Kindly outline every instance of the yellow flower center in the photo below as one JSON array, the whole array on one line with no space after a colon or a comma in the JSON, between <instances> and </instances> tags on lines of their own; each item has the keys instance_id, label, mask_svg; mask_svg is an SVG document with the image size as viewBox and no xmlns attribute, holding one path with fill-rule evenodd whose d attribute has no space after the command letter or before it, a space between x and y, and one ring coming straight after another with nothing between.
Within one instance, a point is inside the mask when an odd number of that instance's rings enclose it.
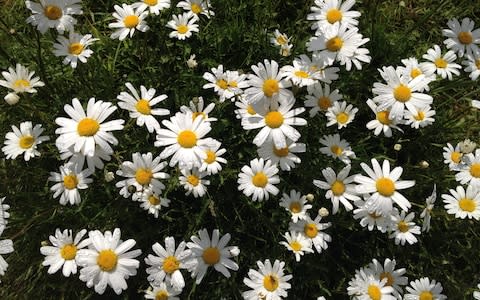
<instances>
[{"instance_id":1,"label":"yellow flower center","mask_svg":"<svg viewBox=\"0 0 480 300\"><path fill-rule=\"evenodd\" d=\"M339 196L343 194L344 193L346 189L344 183L341 181L336 180L332 185L331 188L332 191L335 196Z\"/></svg>"},{"instance_id":2,"label":"yellow flower center","mask_svg":"<svg viewBox=\"0 0 480 300\"><path fill-rule=\"evenodd\" d=\"M76 176L77 175L71 174L66 176L63 179L63 183L65 188L69 190L75 189L76 188L78 184L78 180Z\"/></svg>"},{"instance_id":3,"label":"yellow flower center","mask_svg":"<svg viewBox=\"0 0 480 300\"><path fill-rule=\"evenodd\" d=\"M158 1L156 0L144 0L143 2L148 5L150 6L154 6L157 5Z\"/></svg>"},{"instance_id":4,"label":"yellow flower center","mask_svg":"<svg viewBox=\"0 0 480 300\"><path fill-rule=\"evenodd\" d=\"M389 115L389 111L381 111L376 113L376 118L381 124L385 125L389 125L390 123Z\"/></svg>"},{"instance_id":5,"label":"yellow flower center","mask_svg":"<svg viewBox=\"0 0 480 300\"><path fill-rule=\"evenodd\" d=\"M30 82L27 80L23 79L19 79L17 80L13 83L13 87L16 88L26 88L30 86Z\"/></svg>"},{"instance_id":6,"label":"yellow flower center","mask_svg":"<svg viewBox=\"0 0 480 300\"><path fill-rule=\"evenodd\" d=\"M273 148L273 153L278 157L286 157L289 153L289 149L288 147L277 149L274 145Z\"/></svg>"},{"instance_id":7,"label":"yellow flower center","mask_svg":"<svg viewBox=\"0 0 480 300\"><path fill-rule=\"evenodd\" d=\"M44 14L48 19L53 20L57 20L61 18L63 14L62 10L57 6L53 5L47 5L44 9Z\"/></svg>"},{"instance_id":8,"label":"yellow flower center","mask_svg":"<svg viewBox=\"0 0 480 300\"><path fill-rule=\"evenodd\" d=\"M118 258L117 254L112 250L110 249L106 249L108 250L101 250L97 258L97 264L100 268L102 271L106 271L107 272L111 271L115 268L117 264Z\"/></svg>"},{"instance_id":9,"label":"yellow flower center","mask_svg":"<svg viewBox=\"0 0 480 300\"><path fill-rule=\"evenodd\" d=\"M75 259L77 250L77 248L75 245L71 244L65 244L60 250L60 254L63 259L67 260L71 260Z\"/></svg>"},{"instance_id":10,"label":"yellow flower center","mask_svg":"<svg viewBox=\"0 0 480 300\"><path fill-rule=\"evenodd\" d=\"M253 115L257 114L256 113L256 112L253 107L253 106L249 104L246 109L248 114Z\"/></svg>"},{"instance_id":11,"label":"yellow flower center","mask_svg":"<svg viewBox=\"0 0 480 300\"><path fill-rule=\"evenodd\" d=\"M343 40L339 37L338 36L328 40L326 43L326 47L329 51L333 52L337 52L338 51L342 48L343 44Z\"/></svg>"},{"instance_id":12,"label":"yellow flower center","mask_svg":"<svg viewBox=\"0 0 480 300\"><path fill-rule=\"evenodd\" d=\"M263 285L266 290L270 292L272 292L276 290L279 286L279 280L277 276L273 274L269 274L269 275L264 276L263 281Z\"/></svg>"},{"instance_id":13,"label":"yellow flower center","mask_svg":"<svg viewBox=\"0 0 480 300\"><path fill-rule=\"evenodd\" d=\"M309 78L309 74L307 72L300 70L296 71L295 74L294 72L295 76L302 78Z\"/></svg>"},{"instance_id":14,"label":"yellow flower center","mask_svg":"<svg viewBox=\"0 0 480 300\"><path fill-rule=\"evenodd\" d=\"M289 208L292 213L299 213L302 209L302 207L300 203L296 201L290 204Z\"/></svg>"},{"instance_id":15,"label":"yellow flower center","mask_svg":"<svg viewBox=\"0 0 480 300\"><path fill-rule=\"evenodd\" d=\"M459 206L463 211L472 212L476 209L476 204L474 200L469 198L463 198L458 201L459 202Z\"/></svg>"},{"instance_id":16,"label":"yellow flower center","mask_svg":"<svg viewBox=\"0 0 480 300\"><path fill-rule=\"evenodd\" d=\"M194 186L197 186L200 182L200 181L199 177L198 177L194 175L189 175L187 178L187 182Z\"/></svg>"},{"instance_id":17,"label":"yellow flower center","mask_svg":"<svg viewBox=\"0 0 480 300\"><path fill-rule=\"evenodd\" d=\"M469 32L460 32L458 35L458 39L460 42L461 43L465 45L470 44L473 42L473 38L471 33Z\"/></svg>"},{"instance_id":18,"label":"yellow flower center","mask_svg":"<svg viewBox=\"0 0 480 300\"><path fill-rule=\"evenodd\" d=\"M409 225L404 221L399 221L397 225L399 231L403 233L408 232L409 228Z\"/></svg>"},{"instance_id":19,"label":"yellow flower center","mask_svg":"<svg viewBox=\"0 0 480 300\"><path fill-rule=\"evenodd\" d=\"M302 246L298 241L294 241L290 243L290 247L291 247L293 251L300 251L302 247Z\"/></svg>"},{"instance_id":20,"label":"yellow flower center","mask_svg":"<svg viewBox=\"0 0 480 300\"><path fill-rule=\"evenodd\" d=\"M460 163L462 157L462 153L454 151L453 151L450 156L451 160L455 163Z\"/></svg>"},{"instance_id":21,"label":"yellow flower center","mask_svg":"<svg viewBox=\"0 0 480 300\"><path fill-rule=\"evenodd\" d=\"M141 100L138 100L135 106L136 110L140 113L144 115L149 115L151 114L151 110L150 105L148 100L144 99L139 99Z\"/></svg>"},{"instance_id":22,"label":"yellow flower center","mask_svg":"<svg viewBox=\"0 0 480 300\"><path fill-rule=\"evenodd\" d=\"M413 68L410 73L410 75L413 79L414 78L422 74L422 71L418 68Z\"/></svg>"},{"instance_id":23,"label":"yellow flower center","mask_svg":"<svg viewBox=\"0 0 480 300\"><path fill-rule=\"evenodd\" d=\"M265 117L265 124L271 128L278 128L282 125L284 121L284 117L283 116L280 112L276 111L270 111L272 112L268 112Z\"/></svg>"},{"instance_id":24,"label":"yellow flower center","mask_svg":"<svg viewBox=\"0 0 480 300\"><path fill-rule=\"evenodd\" d=\"M140 168L136 170L135 177L136 181L141 185L148 185L153 177L153 175L150 169L146 169Z\"/></svg>"},{"instance_id":25,"label":"yellow flower center","mask_svg":"<svg viewBox=\"0 0 480 300\"><path fill-rule=\"evenodd\" d=\"M329 10L328 9L326 16L327 20L330 24L334 24L334 23L342 20L342 12L339 10L334 8Z\"/></svg>"},{"instance_id":26,"label":"yellow flower center","mask_svg":"<svg viewBox=\"0 0 480 300\"><path fill-rule=\"evenodd\" d=\"M126 28L130 28L128 29L134 28L139 24L139 20L138 16L134 15L129 15L125 17L123 21Z\"/></svg>"},{"instance_id":27,"label":"yellow flower center","mask_svg":"<svg viewBox=\"0 0 480 300\"><path fill-rule=\"evenodd\" d=\"M84 118L78 123L77 127L77 131L80 136L92 136L96 134L100 128L100 127L99 123L95 120L90 118Z\"/></svg>"},{"instance_id":28,"label":"yellow flower center","mask_svg":"<svg viewBox=\"0 0 480 300\"><path fill-rule=\"evenodd\" d=\"M235 81L230 81L229 83L228 81L228 86L231 87L235 88L238 87L238 83Z\"/></svg>"},{"instance_id":29,"label":"yellow flower center","mask_svg":"<svg viewBox=\"0 0 480 300\"><path fill-rule=\"evenodd\" d=\"M478 59L475 61L475 65L477 69L480 69L480 59Z\"/></svg>"},{"instance_id":30,"label":"yellow flower center","mask_svg":"<svg viewBox=\"0 0 480 300\"><path fill-rule=\"evenodd\" d=\"M149 203L152 205L156 205L160 204L160 199L157 197L153 195L150 195L148 198Z\"/></svg>"},{"instance_id":31,"label":"yellow flower center","mask_svg":"<svg viewBox=\"0 0 480 300\"><path fill-rule=\"evenodd\" d=\"M183 34L187 33L188 29L188 26L183 24L182 25L178 25L177 28L177 32L181 34Z\"/></svg>"},{"instance_id":32,"label":"yellow flower center","mask_svg":"<svg viewBox=\"0 0 480 300\"><path fill-rule=\"evenodd\" d=\"M268 177L262 172L257 172L252 178L252 182L254 186L258 187L263 188L267 185L268 181Z\"/></svg>"},{"instance_id":33,"label":"yellow flower center","mask_svg":"<svg viewBox=\"0 0 480 300\"><path fill-rule=\"evenodd\" d=\"M209 265L214 265L220 261L220 253L217 247L209 247L205 249L202 255L202 257L205 263Z\"/></svg>"},{"instance_id":34,"label":"yellow flower center","mask_svg":"<svg viewBox=\"0 0 480 300\"><path fill-rule=\"evenodd\" d=\"M279 89L279 85L277 80L275 79L266 79L263 84L262 89L264 93L267 97L271 97L274 95L272 94L278 93Z\"/></svg>"},{"instance_id":35,"label":"yellow flower center","mask_svg":"<svg viewBox=\"0 0 480 300\"><path fill-rule=\"evenodd\" d=\"M214 152L210 150L206 150L206 154L207 156L204 160L207 164L211 164L215 162L216 160L216 156L215 152Z\"/></svg>"},{"instance_id":36,"label":"yellow flower center","mask_svg":"<svg viewBox=\"0 0 480 300\"><path fill-rule=\"evenodd\" d=\"M192 3L191 6L191 11L196 14L198 14L202 12L203 10L201 6L195 3Z\"/></svg>"},{"instance_id":37,"label":"yellow flower center","mask_svg":"<svg viewBox=\"0 0 480 300\"><path fill-rule=\"evenodd\" d=\"M323 97L318 98L317 103L317 104L322 111L327 111L330 106L331 108L332 104L332 103L329 97L321 96Z\"/></svg>"},{"instance_id":38,"label":"yellow flower center","mask_svg":"<svg viewBox=\"0 0 480 300\"><path fill-rule=\"evenodd\" d=\"M433 296L431 292L429 291L422 291L419 296L419 300L433 300Z\"/></svg>"},{"instance_id":39,"label":"yellow flower center","mask_svg":"<svg viewBox=\"0 0 480 300\"><path fill-rule=\"evenodd\" d=\"M394 98L398 101L402 102L406 102L410 100L411 96L411 90L409 87L402 84L401 84L395 88L393 92Z\"/></svg>"},{"instance_id":40,"label":"yellow flower center","mask_svg":"<svg viewBox=\"0 0 480 300\"><path fill-rule=\"evenodd\" d=\"M68 47L68 52L73 55L79 55L83 52L84 48L84 46L80 43L71 43Z\"/></svg>"},{"instance_id":41,"label":"yellow flower center","mask_svg":"<svg viewBox=\"0 0 480 300\"><path fill-rule=\"evenodd\" d=\"M421 111L419 112L418 113L418 114L414 116L415 120L420 121L424 120L425 116L425 113Z\"/></svg>"},{"instance_id":42,"label":"yellow flower center","mask_svg":"<svg viewBox=\"0 0 480 300\"><path fill-rule=\"evenodd\" d=\"M208 116L203 112L193 112L192 115L192 120L195 120L198 116L202 116L203 120L204 119Z\"/></svg>"},{"instance_id":43,"label":"yellow flower center","mask_svg":"<svg viewBox=\"0 0 480 300\"><path fill-rule=\"evenodd\" d=\"M276 39L277 43L281 45L284 45L288 43L288 41L285 37L284 35L279 35Z\"/></svg>"},{"instance_id":44,"label":"yellow flower center","mask_svg":"<svg viewBox=\"0 0 480 300\"><path fill-rule=\"evenodd\" d=\"M189 130L185 130L181 132L180 133L177 138L177 142L179 143L181 147L186 148L191 148L195 146L196 146L197 141L197 137L195 133L193 131Z\"/></svg>"},{"instance_id":45,"label":"yellow flower center","mask_svg":"<svg viewBox=\"0 0 480 300\"><path fill-rule=\"evenodd\" d=\"M342 148L337 145L334 145L330 147L331 152L336 155L339 156L342 154L343 150L343 148Z\"/></svg>"},{"instance_id":46,"label":"yellow flower center","mask_svg":"<svg viewBox=\"0 0 480 300\"><path fill-rule=\"evenodd\" d=\"M318 232L318 231L317 227L315 223L307 223L309 224L305 224L304 228L304 232L307 237L311 238L315 238L317 236Z\"/></svg>"},{"instance_id":47,"label":"yellow flower center","mask_svg":"<svg viewBox=\"0 0 480 300\"><path fill-rule=\"evenodd\" d=\"M176 258L175 256L168 256L163 262L163 269L167 274L171 274L177 270L179 269L180 263Z\"/></svg>"},{"instance_id":48,"label":"yellow flower center","mask_svg":"<svg viewBox=\"0 0 480 300\"><path fill-rule=\"evenodd\" d=\"M447 61L446 61L442 58L437 58L434 62L435 66L438 68L446 68L447 66Z\"/></svg>"},{"instance_id":49,"label":"yellow flower center","mask_svg":"<svg viewBox=\"0 0 480 300\"><path fill-rule=\"evenodd\" d=\"M228 89L228 85L227 81L224 80L224 79L220 79L216 81L216 85L220 87L220 88L224 90Z\"/></svg>"},{"instance_id":50,"label":"yellow flower center","mask_svg":"<svg viewBox=\"0 0 480 300\"><path fill-rule=\"evenodd\" d=\"M395 187L394 183L391 179L383 177L376 180L376 188L377 190L382 196L389 197L393 195L395 191Z\"/></svg>"},{"instance_id":51,"label":"yellow flower center","mask_svg":"<svg viewBox=\"0 0 480 300\"><path fill-rule=\"evenodd\" d=\"M387 286L392 286L394 282L394 279L392 275L390 275L392 274L388 272L384 272L380 274L380 280L384 280L382 279L387 278L387 280L385 284Z\"/></svg>"},{"instance_id":52,"label":"yellow flower center","mask_svg":"<svg viewBox=\"0 0 480 300\"><path fill-rule=\"evenodd\" d=\"M381 300L382 296L382 295L381 291L379 287L375 285L369 285L367 290L368 294L369 295L371 300Z\"/></svg>"},{"instance_id":53,"label":"yellow flower center","mask_svg":"<svg viewBox=\"0 0 480 300\"><path fill-rule=\"evenodd\" d=\"M28 149L31 148L35 141L35 139L30 135L24 135L26 136L22 136L19 140L19 144L20 148L24 149Z\"/></svg>"},{"instance_id":54,"label":"yellow flower center","mask_svg":"<svg viewBox=\"0 0 480 300\"><path fill-rule=\"evenodd\" d=\"M160 290L156 293L155 298L155 300L167 300L169 296L168 292L165 290Z\"/></svg>"},{"instance_id":55,"label":"yellow flower center","mask_svg":"<svg viewBox=\"0 0 480 300\"><path fill-rule=\"evenodd\" d=\"M470 167L470 173L472 176L477 178L480 177L480 163L473 163Z\"/></svg>"},{"instance_id":56,"label":"yellow flower center","mask_svg":"<svg viewBox=\"0 0 480 300\"><path fill-rule=\"evenodd\" d=\"M372 213L367 214L373 219L377 219L381 217L381 215L377 214L374 212Z\"/></svg>"},{"instance_id":57,"label":"yellow flower center","mask_svg":"<svg viewBox=\"0 0 480 300\"><path fill-rule=\"evenodd\" d=\"M345 124L348 120L349 119L349 115L346 113L344 112L340 112L342 113L339 113L336 117L337 122L341 124Z\"/></svg>"}]
</instances>

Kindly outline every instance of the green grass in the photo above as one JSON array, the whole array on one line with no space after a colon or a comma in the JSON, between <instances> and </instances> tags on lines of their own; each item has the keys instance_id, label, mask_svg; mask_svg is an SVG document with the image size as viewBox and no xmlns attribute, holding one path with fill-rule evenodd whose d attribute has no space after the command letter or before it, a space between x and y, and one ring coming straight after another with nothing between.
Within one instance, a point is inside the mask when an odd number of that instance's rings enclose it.
<instances>
[{"instance_id":1,"label":"green grass","mask_svg":"<svg viewBox=\"0 0 480 300\"><path fill-rule=\"evenodd\" d=\"M2 238L13 239L15 252L5 256L9 265L6 275L1 277L0 299L95 299L99 297L75 276L64 278L60 273L48 275L39 248L57 228L110 230L121 227L123 239L134 238L143 253L138 274L128 280L129 289L118 298L109 287L103 297L109 298L139 299L148 285L143 258L152 252L151 245L169 236L186 241L201 228L214 229L233 235L230 245L238 245L241 251L238 261L240 268L229 280L211 269L198 287L184 272L187 282L181 299L238 299L247 288L242 281L257 260L278 259L286 262L287 272L293 274L292 289L288 291L290 299L315 299L322 294L329 299L345 299L348 282L356 270L373 259L396 258L398 267L406 267L409 280L427 276L441 282L449 299L468 299L480 278L480 239L477 221L455 219L446 213L439 195L457 186L453 175L443 163L442 148L448 142L454 144L468 137L477 143L480 130L478 113L469 107L469 100L479 97L480 88L464 74L452 82L441 81L433 84L430 94L434 97L435 124L421 130L405 129L404 135L396 133L393 138L376 137L364 127L373 116L365 101L372 97L371 88L380 78L377 68L400 64L401 59L413 56L419 58L434 44L443 45L441 30L450 18L471 17L480 27L480 7L471 1L431 1L427 0L393 1L357 1L355 8L361 12L359 31L371 40L367 45L373 60L360 71L347 72L342 68L340 80L334 83L347 101L360 109L355 121L339 133L350 143L358 158L352 161L352 173L361 173L360 162L367 162L372 158L390 159L392 164L404 167L403 179L415 179L417 185L404 193L413 205L412 211L418 216L435 182L439 194L433 214L431 231L419 237L419 243L411 246L397 246L384 234L364 229L345 211L325 219L333 224L326 232L333 237L329 248L321 254L307 255L299 262L279 243L288 228L289 217L278 204L280 195L262 203L254 203L237 190L237 177L241 167L257 156L252 142L255 132L245 133L234 114L234 105L229 102L219 103L212 90L203 90L203 73L222 63L226 69L250 72L250 66L266 59L275 59L282 65L289 64L295 56L306 52L305 43L313 33L306 18L313 1L235 0L212 0L216 16L210 19L201 18L200 33L185 41L168 39L169 29L164 26L180 9L173 8L148 18L150 29L147 33L136 32L133 38L121 42L109 39L114 1L83 1L84 14L78 17L78 31L84 34L90 32L100 40L92 46L95 54L84 64L73 70L52 53L53 31L42 36L24 20L30 15L22 0L0 0L0 69L4 70L18 62L35 71L47 85L33 95L24 95L15 107L0 102L0 135L4 136L14 125L26 120L42 124L51 140L39 146L42 156L26 162L20 157L15 160L0 159L0 196L6 196L11 215L9 225ZM49 190L48 175L62 164L55 146L55 117L66 116L62 107L76 97L84 101L91 97L116 103L116 97L125 87L127 80L137 87L142 84L169 96L162 106L174 113L196 96L218 103L213 114L218 119L209 135L220 140L228 151L225 156L229 163L219 175L211 176L207 196L197 199L185 195L182 187L178 185L178 170L170 168L167 195L172 201L168 209L163 210L159 219L155 219L133 202L120 196L114 182L105 182L102 171L96 170L93 183L83 194L80 206L61 206ZM329 166L339 171L343 164L320 154L318 139L323 135L337 132L336 128L326 128L324 118L319 116L311 119L304 113L309 125L299 129L308 152L301 155L302 163L290 173L281 173L280 191L288 192L291 188L314 195L312 215L322 206L331 208L322 191L315 188L311 181L322 178L320 170ZM161 152L153 144L155 137L129 119L127 112L120 109L112 117L127 120L125 130L114 133L120 142L105 169L115 172L122 161L130 160L133 152ZM293 37L293 56L281 57L269 41L270 34L277 28ZM186 60L194 53L199 64L193 71L186 67ZM305 92L297 94L297 107L303 103ZM424 160L429 162L429 168L420 168L419 163ZM397 142L403 146L400 152L392 148Z\"/></svg>"}]
</instances>

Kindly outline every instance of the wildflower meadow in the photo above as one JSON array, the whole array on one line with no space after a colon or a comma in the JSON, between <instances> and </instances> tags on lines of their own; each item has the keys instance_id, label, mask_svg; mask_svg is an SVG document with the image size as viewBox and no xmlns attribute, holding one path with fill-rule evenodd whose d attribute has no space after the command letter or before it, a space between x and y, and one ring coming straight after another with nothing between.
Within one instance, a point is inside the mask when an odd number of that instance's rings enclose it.
<instances>
[{"instance_id":1,"label":"wildflower meadow","mask_svg":"<svg viewBox=\"0 0 480 300\"><path fill-rule=\"evenodd\" d=\"M480 299L480 124L480 3L468 0L306 0L184 0L102 1L82 0L0 0L0 247L0 299L292 299L424 300L459 299Z\"/></svg>"}]
</instances>

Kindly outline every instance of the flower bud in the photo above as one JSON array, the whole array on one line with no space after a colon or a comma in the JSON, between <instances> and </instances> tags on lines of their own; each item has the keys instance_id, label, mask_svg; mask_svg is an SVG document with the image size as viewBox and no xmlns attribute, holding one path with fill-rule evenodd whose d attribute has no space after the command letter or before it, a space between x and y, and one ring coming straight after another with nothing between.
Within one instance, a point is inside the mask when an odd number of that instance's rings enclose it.
<instances>
[{"instance_id":1,"label":"flower bud","mask_svg":"<svg viewBox=\"0 0 480 300\"><path fill-rule=\"evenodd\" d=\"M8 94L4 97L4 99L9 105L13 105L17 103L19 103L18 102L20 98L16 93L12 92Z\"/></svg>"}]
</instances>

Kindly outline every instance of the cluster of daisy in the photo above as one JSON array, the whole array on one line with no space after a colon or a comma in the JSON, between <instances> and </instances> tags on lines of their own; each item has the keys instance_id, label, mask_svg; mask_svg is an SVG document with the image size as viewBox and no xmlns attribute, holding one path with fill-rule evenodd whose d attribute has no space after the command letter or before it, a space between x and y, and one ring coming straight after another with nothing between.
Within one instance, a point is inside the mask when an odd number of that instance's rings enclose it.
<instances>
[{"instance_id":1,"label":"cluster of daisy","mask_svg":"<svg viewBox=\"0 0 480 300\"><path fill-rule=\"evenodd\" d=\"M291 50L293 46L294 45L289 43L291 39L286 34L282 33L277 29L276 29L274 33L274 35L270 40L271 44L279 48L279 54L283 56L288 56L291 54Z\"/></svg>"},{"instance_id":2,"label":"cluster of daisy","mask_svg":"<svg viewBox=\"0 0 480 300\"><path fill-rule=\"evenodd\" d=\"M411 281L408 287L408 278L403 276L406 272L405 268L396 269L396 261L386 258L383 264L375 259L367 266L355 271L355 277L351 279L347 288L348 295L354 300L367 299L381 299L392 300L399 299L412 300L435 299L440 300L448 298L441 293L443 289L441 283L435 281L425 277ZM406 287L406 292L404 292L403 287Z\"/></svg>"},{"instance_id":3,"label":"cluster of daisy","mask_svg":"<svg viewBox=\"0 0 480 300\"><path fill-rule=\"evenodd\" d=\"M0 276L4 276L6 269L7 271L8 264L2 256L2 255L11 253L14 251L13 244L12 240L8 239L0 239ZM10 215L7 210L10 208L8 204L4 204L5 197L0 198L0 238L3 233L8 223L8 219Z\"/></svg>"},{"instance_id":4,"label":"cluster of daisy","mask_svg":"<svg viewBox=\"0 0 480 300\"><path fill-rule=\"evenodd\" d=\"M13 105L19 102L20 96L17 94L28 93L32 94L37 92L36 87L43 87L45 84L41 81L39 77L33 77L35 73L34 71L30 71L24 66L18 63L17 62L15 69L11 67L8 68L8 72L6 71L2 71L2 75L5 80L0 80L0 86L1 86L14 91L7 94L4 99L9 105Z\"/></svg>"}]
</instances>

